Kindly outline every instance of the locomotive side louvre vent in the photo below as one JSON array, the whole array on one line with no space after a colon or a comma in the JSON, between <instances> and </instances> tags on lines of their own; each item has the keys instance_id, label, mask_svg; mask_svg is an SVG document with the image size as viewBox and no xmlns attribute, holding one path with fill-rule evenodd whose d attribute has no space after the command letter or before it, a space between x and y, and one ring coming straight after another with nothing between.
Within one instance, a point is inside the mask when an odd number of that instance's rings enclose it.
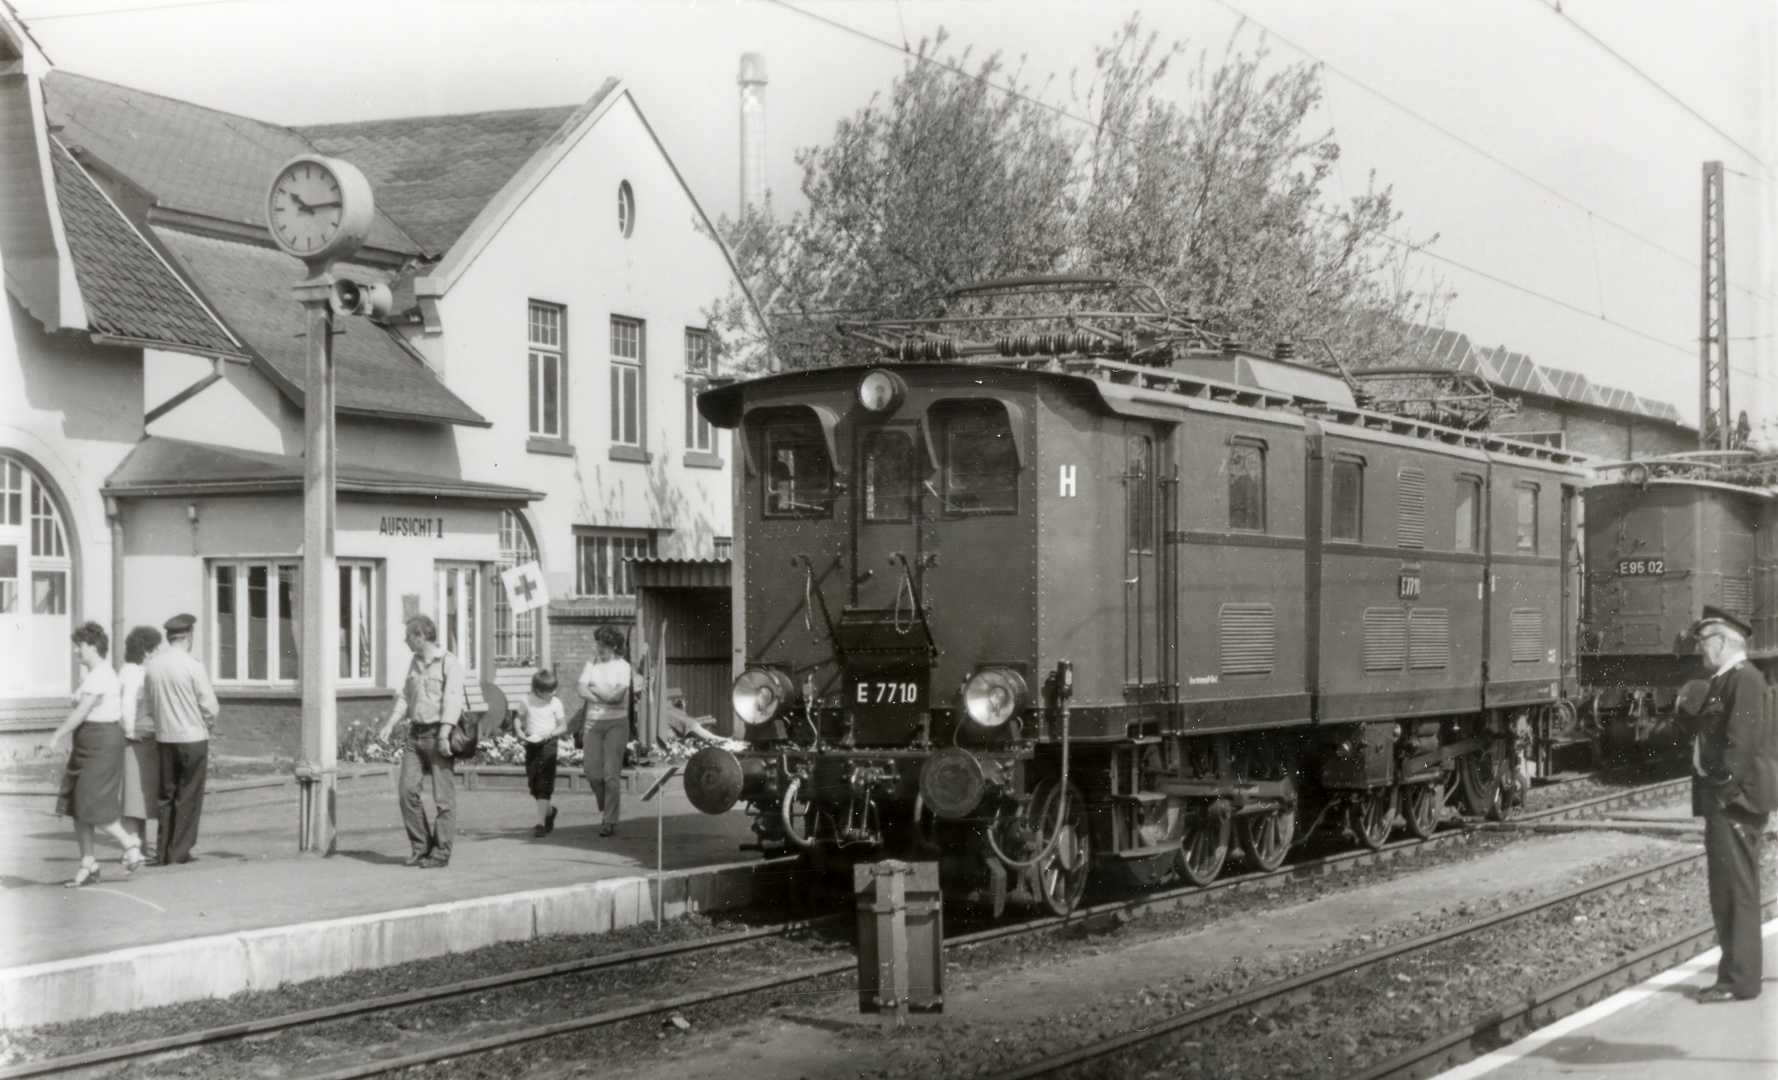
<instances>
[{"instance_id":1,"label":"locomotive side louvre vent","mask_svg":"<svg viewBox=\"0 0 1778 1080\"><path fill-rule=\"evenodd\" d=\"M1409 667L1414 670L1433 670L1447 668L1450 656L1450 618L1448 609L1415 608L1410 617L1408 638Z\"/></svg>"},{"instance_id":2,"label":"locomotive side louvre vent","mask_svg":"<svg viewBox=\"0 0 1778 1080\"><path fill-rule=\"evenodd\" d=\"M1535 663L1545 659L1544 646L1544 613L1537 609L1514 609L1511 613L1511 635L1510 654L1512 663Z\"/></svg>"},{"instance_id":3,"label":"locomotive side louvre vent","mask_svg":"<svg viewBox=\"0 0 1778 1080\"><path fill-rule=\"evenodd\" d=\"M1406 609L1398 608L1367 608L1364 613L1364 638L1363 663L1365 672L1398 672L1405 666L1408 652L1408 622Z\"/></svg>"},{"instance_id":4,"label":"locomotive side louvre vent","mask_svg":"<svg viewBox=\"0 0 1778 1080\"><path fill-rule=\"evenodd\" d=\"M1276 650L1275 613L1271 604L1223 604L1220 610L1220 633L1221 641L1220 670L1223 675L1268 674L1274 670Z\"/></svg>"},{"instance_id":5,"label":"locomotive side louvre vent","mask_svg":"<svg viewBox=\"0 0 1778 1080\"><path fill-rule=\"evenodd\" d=\"M1426 483L1425 473L1420 470L1401 470L1398 479L1398 546L1406 548L1425 548L1425 517Z\"/></svg>"},{"instance_id":6,"label":"locomotive side louvre vent","mask_svg":"<svg viewBox=\"0 0 1778 1080\"><path fill-rule=\"evenodd\" d=\"M1753 610L1753 586L1751 577L1736 577L1726 576L1722 579L1721 590L1722 607L1730 613L1745 619L1751 617Z\"/></svg>"}]
</instances>

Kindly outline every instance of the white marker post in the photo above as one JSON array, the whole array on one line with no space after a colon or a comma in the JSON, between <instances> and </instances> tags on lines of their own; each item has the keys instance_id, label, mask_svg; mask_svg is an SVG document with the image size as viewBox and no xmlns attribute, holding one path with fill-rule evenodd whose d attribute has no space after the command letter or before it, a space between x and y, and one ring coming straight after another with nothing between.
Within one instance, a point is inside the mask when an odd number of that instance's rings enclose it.
<instances>
[{"instance_id":1,"label":"white marker post","mask_svg":"<svg viewBox=\"0 0 1778 1080\"><path fill-rule=\"evenodd\" d=\"M657 855L656 898L657 930L662 927L664 908L664 795L657 803ZM641 801L645 803L656 798L668 782L680 773L680 766L675 765L662 774L642 797Z\"/></svg>"}]
</instances>

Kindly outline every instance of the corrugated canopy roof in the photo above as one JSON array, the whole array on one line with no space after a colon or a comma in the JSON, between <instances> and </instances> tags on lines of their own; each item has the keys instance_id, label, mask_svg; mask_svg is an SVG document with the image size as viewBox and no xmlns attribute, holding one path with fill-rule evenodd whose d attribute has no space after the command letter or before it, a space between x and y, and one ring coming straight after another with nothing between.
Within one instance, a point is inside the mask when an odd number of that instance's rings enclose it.
<instances>
[{"instance_id":1,"label":"corrugated canopy roof","mask_svg":"<svg viewBox=\"0 0 1778 1080\"><path fill-rule=\"evenodd\" d=\"M298 130L323 153L348 160L361 169L373 185L379 205L433 256L445 252L489 201L560 126L577 111L574 106L312 126Z\"/></svg>"},{"instance_id":2,"label":"corrugated canopy roof","mask_svg":"<svg viewBox=\"0 0 1778 1080\"><path fill-rule=\"evenodd\" d=\"M111 202L58 142L50 141L57 198L76 277L87 311L88 329L96 334L175 349L191 349L202 353L246 357L244 349Z\"/></svg>"},{"instance_id":3,"label":"corrugated canopy roof","mask_svg":"<svg viewBox=\"0 0 1778 1080\"><path fill-rule=\"evenodd\" d=\"M292 296L291 287L306 275L302 262L277 250L205 237L157 227L154 232L232 328L242 335L265 363L262 369L289 396L300 404L306 380L305 315ZM341 414L485 426L489 423L454 394L396 335L363 318L340 319L334 342L336 369L336 407ZM369 269L341 264L338 271L361 279L378 280L385 276Z\"/></svg>"},{"instance_id":4,"label":"corrugated canopy roof","mask_svg":"<svg viewBox=\"0 0 1778 1080\"><path fill-rule=\"evenodd\" d=\"M305 461L301 456L261 453L151 435L138 443L105 481L104 492L119 497L197 494L245 494L301 492ZM336 465L336 487L340 494L483 501L519 506L543 497L538 491L468 480L343 463Z\"/></svg>"}]
</instances>

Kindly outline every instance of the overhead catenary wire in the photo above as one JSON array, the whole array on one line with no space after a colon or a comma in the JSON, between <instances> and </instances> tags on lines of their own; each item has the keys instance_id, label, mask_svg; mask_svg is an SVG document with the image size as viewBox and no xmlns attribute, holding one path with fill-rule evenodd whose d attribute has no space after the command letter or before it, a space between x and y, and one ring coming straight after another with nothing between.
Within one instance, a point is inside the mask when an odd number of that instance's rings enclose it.
<instances>
[{"instance_id":1,"label":"overhead catenary wire","mask_svg":"<svg viewBox=\"0 0 1778 1080\"><path fill-rule=\"evenodd\" d=\"M1593 321L1604 323L1643 339L1689 356L1694 355L1695 349L1676 343L1580 306L1385 233L1378 236L1386 242L1581 315ZM913 59L948 71L1047 110L1065 119L1108 134L1115 138L1124 138L1123 132L1103 128L1091 119L1022 92L1014 87L997 83L931 56L915 53ZM796 6L785 0L768 0L773 4L829 27L903 54L903 48L892 41ZM1323 216L1338 218L1338 214L1313 206L1313 211ZM1214 0L1226 6L1225 0Z\"/></svg>"},{"instance_id":2,"label":"overhead catenary wire","mask_svg":"<svg viewBox=\"0 0 1778 1080\"><path fill-rule=\"evenodd\" d=\"M1335 66L1319 55L1253 18L1229 0L1212 0L1291 49L1340 77L1355 88L1363 91L1530 184L1586 213L1589 217L1694 269L1698 268L1698 260L1637 231L1632 227L1600 212L1578 198L1545 182ZM1732 281L1731 285L1750 295L1770 300L1778 300L1778 296Z\"/></svg>"}]
</instances>

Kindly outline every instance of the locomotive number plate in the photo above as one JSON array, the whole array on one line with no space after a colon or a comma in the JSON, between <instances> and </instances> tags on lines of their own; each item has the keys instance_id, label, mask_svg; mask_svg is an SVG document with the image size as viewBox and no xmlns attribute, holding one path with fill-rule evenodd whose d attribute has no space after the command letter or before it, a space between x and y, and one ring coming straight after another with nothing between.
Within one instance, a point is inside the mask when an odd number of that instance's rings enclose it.
<instances>
[{"instance_id":1,"label":"locomotive number plate","mask_svg":"<svg viewBox=\"0 0 1778 1080\"><path fill-rule=\"evenodd\" d=\"M1618 560L1617 565L1617 576L1657 576L1664 575L1665 569L1664 559L1636 559L1634 560Z\"/></svg>"},{"instance_id":2,"label":"locomotive number plate","mask_svg":"<svg viewBox=\"0 0 1778 1080\"><path fill-rule=\"evenodd\" d=\"M921 704L921 683L914 681L859 679L853 683L851 698L852 703L856 705L916 706Z\"/></svg>"}]
</instances>

